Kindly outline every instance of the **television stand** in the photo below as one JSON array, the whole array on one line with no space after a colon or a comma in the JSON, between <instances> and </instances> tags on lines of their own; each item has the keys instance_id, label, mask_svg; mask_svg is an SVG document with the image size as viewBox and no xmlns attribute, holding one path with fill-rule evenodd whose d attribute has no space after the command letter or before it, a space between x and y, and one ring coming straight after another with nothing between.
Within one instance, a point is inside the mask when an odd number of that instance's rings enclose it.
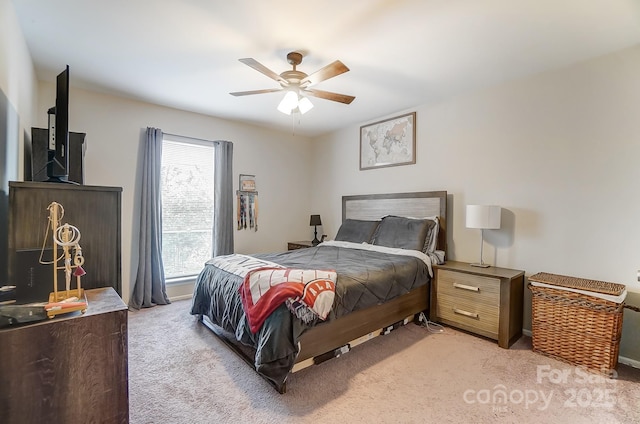
<instances>
[{"instance_id":1,"label":"television stand","mask_svg":"<svg viewBox=\"0 0 640 424\"><path fill-rule=\"evenodd\" d=\"M49 156L48 141L48 130L41 128L31 128L31 150L30 155L27 153L28 158L25 163L25 180L40 182L44 182L48 180L52 172L48 170L49 162L54 159ZM68 180L81 184L84 184L84 154L86 133L69 132L69 159ZM63 172L57 172L59 175Z\"/></svg>"},{"instance_id":2,"label":"television stand","mask_svg":"<svg viewBox=\"0 0 640 424\"><path fill-rule=\"evenodd\" d=\"M68 179L61 177L50 177L44 182L51 183L60 183L67 184L80 185L80 184L76 182L70 181Z\"/></svg>"}]
</instances>

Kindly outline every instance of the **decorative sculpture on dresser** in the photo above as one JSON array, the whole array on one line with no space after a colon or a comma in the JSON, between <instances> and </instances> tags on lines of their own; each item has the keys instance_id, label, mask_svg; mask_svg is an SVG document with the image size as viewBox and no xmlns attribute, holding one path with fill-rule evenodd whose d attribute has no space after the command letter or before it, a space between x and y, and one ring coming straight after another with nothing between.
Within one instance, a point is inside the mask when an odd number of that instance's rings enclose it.
<instances>
[{"instance_id":1,"label":"decorative sculpture on dresser","mask_svg":"<svg viewBox=\"0 0 640 424\"><path fill-rule=\"evenodd\" d=\"M58 314L71 312L79 310L85 312L87 305L84 292L81 286L81 277L87 273L83 270L84 260L79 242L81 238L81 233L76 227L67 223L61 225L60 222L64 215L64 207L56 202L52 202L47 208L49 214L47 232L51 227L53 243L53 291L49 297L49 302L45 307L50 318ZM59 270L64 270L65 280L65 290L60 292L58 284ZM72 277L76 277L76 288L71 290L71 283ZM62 254L58 257L58 247L62 247ZM60 260L63 264L59 265Z\"/></svg>"}]
</instances>

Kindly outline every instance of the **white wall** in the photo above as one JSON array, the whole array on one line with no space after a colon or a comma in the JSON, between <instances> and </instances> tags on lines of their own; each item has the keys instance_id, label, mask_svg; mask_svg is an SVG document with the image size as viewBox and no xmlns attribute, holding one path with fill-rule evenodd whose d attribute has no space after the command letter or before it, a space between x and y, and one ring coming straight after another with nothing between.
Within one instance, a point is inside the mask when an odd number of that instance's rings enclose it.
<instances>
[{"instance_id":1,"label":"white wall","mask_svg":"<svg viewBox=\"0 0 640 424\"><path fill-rule=\"evenodd\" d=\"M359 171L359 127L348 128L313 141L314 164L330 164L331 173L318 166L314 171L314 207L326 220L325 232L334 237L340 222L340 196L365 193L447 190L449 194L449 259L474 262L479 258L480 231L465 229L465 204L497 204L503 207L502 230L485 231L484 261L500 266L525 270L527 276L542 271L627 284L630 290L640 291L635 274L640 267L640 164L640 45L595 60L496 87L430 107L418 105L417 110L417 161L415 165ZM525 326L530 329L530 298L526 289ZM628 331L623 336L623 343L636 337ZM624 319L638 319L628 311ZM635 357L640 362L640 348Z\"/></svg>"},{"instance_id":2,"label":"white wall","mask_svg":"<svg viewBox=\"0 0 640 424\"><path fill-rule=\"evenodd\" d=\"M417 165L358 171L359 127L348 128L316 140L313 145L314 164L330 164L331 173L317 166L314 172L314 192L315 208L327 216L328 232L335 234L340 220L340 196L350 194L444 189L450 193L450 258L469 262L478 258L480 232L464 229L464 206L469 203L497 204L503 206L503 229L486 233L491 243L485 247L485 259L500 266L526 269L528 274L543 270L621 282L638 289L636 270L640 268L640 199L637 194L640 172L636 157L640 157L640 46L590 62L506 85L428 108L417 106Z\"/></svg>"},{"instance_id":3,"label":"white wall","mask_svg":"<svg viewBox=\"0 0 640 424\"><path fill-rule=\"evenodd\" d=\"M22 161L25 132L29 129L36 101L35 94L36 81L32 63L25 40L20 29L13 5L7 0L0 0L0 286L12 283L8 279L8 211L9 181L19 180L23 174Z\"/></svg>"},{"instance_id":4,"label":"white wall","mask_svg":"<svg viewBox=\"0 0 640 424\"><path fill-rule=\"evenodd\" d=\"M305 138L273 132L220 119L73 88L70 94L70 131L86 133L85 184L123 187L122 206L122 263L123 297L127 302L136 277L138 259L139 207L139 174L143 133L147 126L162 128L163 132L210 140L226 140L234 142L234 191L238 185L238 174L255 174L259 196L259 232L244 230L235 232L235 249L237 253L253 253L286 250L286 241L309 237L308 215L312 212L309 208L309 193L310 141ZM55 100L55 85L51 83L40 83L38 110L45 111ZM168 288L169 297L189 293L189 287L177 288ZM37 120L40 127L46 126L46 112Z\"/></svg>"},{"instance_id":5,"label":"white wall","mask_svg":"<svg viewBox=\"0 0 640 424\"><path fill-rule=\"evenodd\" d=\"M23 173L23 163L20 159L23 154L24 135L25 131L29 134L35 111L37 99L37 81L32 61L13 6L10 0L0 0L0 88L18 113L20 130L19 138L11 148L10 152L21 177Z\"/></svg>"}]
</instances>

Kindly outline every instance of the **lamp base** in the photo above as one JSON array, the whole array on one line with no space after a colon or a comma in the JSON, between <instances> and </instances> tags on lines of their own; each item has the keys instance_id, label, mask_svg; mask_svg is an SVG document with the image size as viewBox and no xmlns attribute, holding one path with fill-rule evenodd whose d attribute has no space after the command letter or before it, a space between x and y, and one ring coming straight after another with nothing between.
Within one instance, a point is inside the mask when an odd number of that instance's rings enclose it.
<instances>
[{"instance_id":1,"label":"lamp base","mask_svg":"<svg viewBox=\"0 0 640 424\"><path fill-rule=\"evenodd\" d=\"M315 225L314 228L314 239L312 241L312 245L314 246L318 246L316 245L320 244L320 240L318 240L317 235L317 225Z\"/></svg>"},{"instance_id":2,"label":"lamp base","mask_svg":"<svg viewBox=\"0 0 640 424\"><path fill-rule=\"evenodd\" d=\"M483 263L470 263L469 265L471 266L483 268L487 268L491 266L491 265Z\"/></svg>"}]
</instances>

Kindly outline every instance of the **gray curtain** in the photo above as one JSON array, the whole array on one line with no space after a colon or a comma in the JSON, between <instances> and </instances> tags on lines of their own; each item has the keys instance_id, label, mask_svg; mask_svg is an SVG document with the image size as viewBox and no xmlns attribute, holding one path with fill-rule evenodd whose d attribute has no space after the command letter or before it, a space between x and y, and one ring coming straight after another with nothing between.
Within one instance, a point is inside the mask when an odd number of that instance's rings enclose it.
<instances>
[{"instance_id":1,"label":"gray curtain","mask_svg":"<svg viewBox=\"0 0 640 424\"><path fill-rule=\"evenodd\" d=\"M215 141L215 163L214 212L213 245L213 257L234 253L233 214L233 186L232 173L233 151L233 143L226 141Z\"/></svg>"},{"instance_id":2,"label":"gray curtain","mask_svg":"<svg viewBox=\"0 0 640 424\"><path fill-rule=\"evenodd\" d=\"M165 278L162 257L162 207L160 187L163 132L159 129L148 127L146 131L142 176L139 253L138 271L133 292L129 303L130 307L138 309L171 303L166 294Z\"/></svg>"}]
</instances>

